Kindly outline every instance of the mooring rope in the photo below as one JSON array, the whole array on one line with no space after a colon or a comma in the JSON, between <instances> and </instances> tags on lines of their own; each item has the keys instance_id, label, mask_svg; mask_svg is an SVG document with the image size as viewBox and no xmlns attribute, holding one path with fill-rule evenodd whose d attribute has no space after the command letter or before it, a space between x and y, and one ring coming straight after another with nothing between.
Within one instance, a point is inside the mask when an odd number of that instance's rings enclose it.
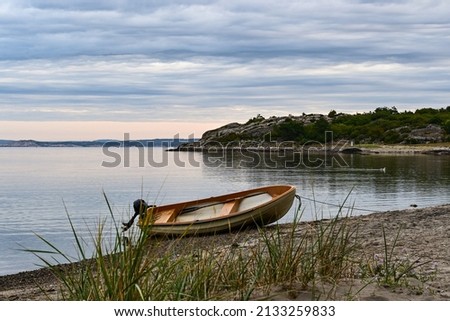
<instances>
[{"instance_id":1,"label":"mooring rope","mask_svg":"<svg viewBox=\"0 0 450 321\"><path fill-rule=\"evenodd\" d=\"M375 210L358 208L353 206L336 205L336 204L320 201L296 194L296 197L299 201L300 202L299 207L302 205L301 198L311 201L315 203L318 203L335 207L361 211L370 212L380 212L382 211Z\"/></svg>"}]
</instances>

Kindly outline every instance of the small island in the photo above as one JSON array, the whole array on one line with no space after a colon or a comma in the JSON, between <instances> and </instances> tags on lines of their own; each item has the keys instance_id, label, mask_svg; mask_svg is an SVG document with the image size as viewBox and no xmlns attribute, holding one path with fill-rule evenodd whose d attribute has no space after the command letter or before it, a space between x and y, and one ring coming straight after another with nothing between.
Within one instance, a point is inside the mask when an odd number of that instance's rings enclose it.
<instances>
[{"instance_id":1,"label":"small island","mask_svg":"<svg viewBox=\"0 0 450 321\"><path fill-rule=\"evenodd\" d=\"M317 150L325 150L334 152L355 153L417 153L450 154L450 106L442 109L423 108L415 111L398 112L395 107L383 107L367 113L349 114L339 113L333 110L326 115L320 114L305 114L266 118L259 115L242 124L234 122L205 132L199 141L181 144L175 151L202 151L226 149L271 150L277 149L290 150L301 150L313 146Z\"/></svg>"}]
</instances>

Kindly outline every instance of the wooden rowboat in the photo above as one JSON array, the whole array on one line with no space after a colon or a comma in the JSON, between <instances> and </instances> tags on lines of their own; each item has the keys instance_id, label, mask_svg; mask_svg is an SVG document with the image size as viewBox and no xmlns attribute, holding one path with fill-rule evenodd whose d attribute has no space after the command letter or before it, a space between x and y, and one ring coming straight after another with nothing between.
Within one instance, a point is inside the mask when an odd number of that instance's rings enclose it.
<instances>
[{"instance_id":1,"label":"wooden rowboat","mask_svg":"<svg viewBox=\"0 0 450 321\"><path fill-rule=\"evenodd\" d=\"M186 202L147 208L139 215L138 226L152 235L184 235L220 233L243 228L249 226L261 226L275 222L285 215L291 207L295 196L296 190L294 186L286 185L277 185L258 188L215 197Z\"/></svg>"}]
</instances>

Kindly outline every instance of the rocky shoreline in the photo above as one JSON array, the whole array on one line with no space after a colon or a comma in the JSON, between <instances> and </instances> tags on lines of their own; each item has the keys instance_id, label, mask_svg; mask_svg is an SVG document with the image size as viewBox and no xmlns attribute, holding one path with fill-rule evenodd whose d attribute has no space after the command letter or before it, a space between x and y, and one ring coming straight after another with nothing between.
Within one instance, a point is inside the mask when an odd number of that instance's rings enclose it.
<instances>
[{"instance_id":1,"label":"rocky shoreline","mask_svg":"<svg viewBox=\"0 0 450 321\"><path fill-rule=\"evenodd\" d=\"M416 262L420 268L409 276L407 284L403 286L387 287L363 278L353 278L341 280L330 289L331 285L324 283L322 288L324 292L332 290L333 294L329 299L345 300L450 300L450 203L440 206L424 208L416 208L397 211L391 211L360 216L344 218L349 223L358 227L358 232L354 240L360 245L359 256L366 258L377 258L383 256L385 243L382 231L384 230L386 238L390 243L396 238L394 254L396 258L410 262ZM12 275L0 276L0 300L47 300L60 298L58 281L48 269L43 268L39 270L24 272ZM224 234L212 236L193 238L195 246L206 249L223 244L235 244L242 245L258 238L257 230L249 230L238 234ZM311 293L307 289L292 287L287 290L285 286L281 284L273 288L270 299L275 300L311 300ZM310 228L314 222L305 222L298 225L300 232ZM282 228L289 228L289 225L283 225Z\"/></svg>"},{"instance_id":2,"label":"rocky shoreline","mask_svg":"<svg viewBox=\"0 0 450 321\"><path fill-rule=\"evenodd\" d=\"M226 151L257 152L266 153L318 153L316 154L327 153L358 154L368 155L373 154L408 154L412 155L416 154L439 155L450 155L450 147L445 144L413 145L380 145L367 147L355 146L350 146L350 144L345 144L330 146L317 145L305 146L297 146L293 144L281 144L269 145L253 143L255 144L246 143L240 144L235 143L226 145L216 144L201 145L200 141L191 143L185 143L175 148L166 150L172 152L192 152L215 153Z\"/></svg>"}]
</instances>

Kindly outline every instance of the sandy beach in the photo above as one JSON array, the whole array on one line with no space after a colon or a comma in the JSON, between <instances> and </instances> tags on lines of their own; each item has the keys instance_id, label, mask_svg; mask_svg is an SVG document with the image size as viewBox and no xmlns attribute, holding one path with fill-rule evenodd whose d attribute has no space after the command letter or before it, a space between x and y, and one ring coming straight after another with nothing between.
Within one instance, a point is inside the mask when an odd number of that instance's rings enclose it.
<instances>
[{"instance_id":1,"label":"sandy beach","mask_svg":"<svg viewBox=\"0 0 450 321\"><path fill-rule=\"evenodd\" d=\"M359 245L358 257L366 261L375 262L384 256L385 244L390 248L395 244L393 256L397 262L411 264L415 267L399 285L389 286L382 284L374 279L356 275L350 278L340 280L336 283L319 282L313 297L310 289L306 289L292 285L288 289L282 284L274 285L269 296L264 297L270 300L310 300L314 298L334 300L446 300L450 299L450 203L436 207L422 208L414 208L398 211L391 211L360 216L344 218L348 224L355 226L358 232L354 237L354 241ZM48 269L40 269L33 271L20 273L12 275L0 276L0 300L58 300L60 288L57 280ZM206 249L213 247L217 248L222 244L236 244L243 247L259 238L256 230L249 230L236 234L226 234L194 238L191 244ZM305 222L297 225L298 233L310 231L316 222ZM283 225L281 229L289 229L290 225ZM382 238L384 229L387 242ZM317 291L322 291L322 295L317 295ZM256 293L254 299L259 299Z\"/></svg>"},{"instance_id":2,"label":"sandy beach","mask_svg":"<svg viewBox=\"0 0 450 321\"><path fill-rule=\"evenodd\" d=\"M398 155L405 154L409 155L418 154L441 155L450 155L450 146L445 143L440 143L438 144L429 144L407 145L388 145L366 146L358 146L361 153L372 154L391 154Z\"/></svg>"}]
</instances>

